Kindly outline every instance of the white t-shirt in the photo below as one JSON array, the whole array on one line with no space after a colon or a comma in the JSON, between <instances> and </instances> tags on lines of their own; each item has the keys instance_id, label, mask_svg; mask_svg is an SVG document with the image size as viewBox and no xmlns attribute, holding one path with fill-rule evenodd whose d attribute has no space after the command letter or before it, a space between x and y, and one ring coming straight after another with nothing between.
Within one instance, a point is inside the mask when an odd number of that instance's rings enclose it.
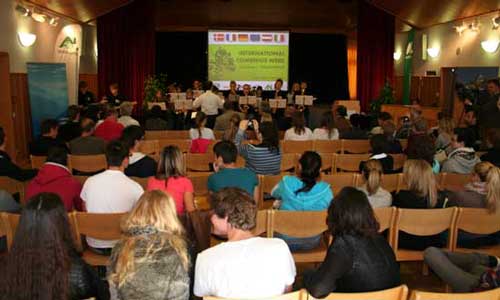
<instances>
[{"instance_id":1,"label":"white t-shirt","mask_svg":"<svg viewBox=\"0 0 500 300\"><path fill-rule=\"evenodd\" d=\"M121 116L117 121L125 127L126 127L134 125L136 126L140 126L139 122L131 117L129 116Z\"/></svg>"},{"instance_id":2,"label":"white t-shirt","mask_svg":"<svg viewBox=\"0 0 500 300\"><path fill-rule=\"evenodd\" d=\"M123 172L116 170L106 170L106 171L88 178L85 183L81 192L81 198L85 203L87 211L91 213L123 213L128 212L133 208L137 201L144 192L142 187L136 182L128 178ZM117 241L106 241L87 238L87 241L90 246L96 248L112 248Z\"/></svg>"},{"instance_id":3,"label":"white t-shirt","mask_svg":"<svg viewBox=\"0 0 500 300\"><path fill-rule=\"evenodd\" d=\"M216 139L212 130L208 128L202 128L201 132L202 134L201 138L205 139L214 140ZM190 138L191 139L198 139L199 137L199 132L197 128L193 128L189 130Z\"/></svg>"},{"instance_id":4,"label":"white t-shirt","mask_svg":"<svg viewBox=\"0 0 500 300\"><path fill-rule=\"evenodd\" d=\"M201 106L201 111L205 113L207 115L217 115L218 113L218 109L222 109L224 102L224 100L222 99L217 95L210 91L208 91L196 98L194 102L193 103L193 108L197 108Z\"/></svg>"},{"instance_id":5,"label":"white t-shirt","mask_svg":"<svg viewBox=\"0 0 500 300\"><path fill-rule=\"evenodd\" d=\"M233 242L226 242L206 250L198 255L196 263L194 289L194 294L199 297L208 296L236 299L248 299L272 297L283 294L287 286L292 285L295 279L296 272L294 260L286 243L282 239L254 237L249 239Z\"/></svg>"},{"instance_id":6,"label":"white t-shirt","mask_svg":"<svg viewBox=\"0 0 500 300\"><path fill-rule=\"evenodd\" d=\"M330 137L327 129L321 128L315 128L313 132L313 139L316 140L338 140L339 138L339 133L337 129L335 127L332 131L332 133Z\"/></svg>"},{"instance_id":7,"label":"white t-shirt","mask_svg":"<svg viewBox=\"0 0 500 300\"><path fill-rule=\"evenodd\" d=\"M294 127L292 127L285 132L284 140L301 141L306 141L311 140L313 139L313 135L311 130L310 129L306 127L304 132L300 135L297 135L294 130Z\"/></svg>"}]
</instances>

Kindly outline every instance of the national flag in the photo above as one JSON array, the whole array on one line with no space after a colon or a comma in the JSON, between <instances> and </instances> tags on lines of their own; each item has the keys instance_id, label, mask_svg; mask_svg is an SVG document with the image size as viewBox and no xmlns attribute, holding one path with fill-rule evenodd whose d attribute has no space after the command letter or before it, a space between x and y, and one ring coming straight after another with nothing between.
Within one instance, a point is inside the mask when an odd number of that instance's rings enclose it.
<instances>
[{"instance_id":1,"label":"national flag","mask_svg":"<svg viewBox=\"0 0 500 300\"><path fill-rule=\"evenodd\" d=\"M213 36L214 41L221 42L225 41L224 40L224 34L222 33L214 33Z\"/></svg>"},{"instance_id":2,"label":"national flag","mask_svg":"<svg viewBox=\"0 0 500 300\"><path fill-rule=\"evenodd\" d=\"M232 35L231 41L236 42L237 40L237 36L234 32Z\"/></svg>"},{"instance_id":3,"label":"national flag","mask_svg":"<svg viewBox=\"0 0 500 300\"><path fill-rule=\"evenodd\" d=\"M279 41L279 36L280 35L276 34L274 36L274 40L277 44Z\"/></svg>"},{"instance_id":4,"label":"national flag","mask_svg":"<svg viewBox=\"0 0 500 300\"><path fill-rule=\"evenodd\" d=\"M227 33L226 34L225 38L226 40L227 41L231 41L231 34Z\"/></svg>"},{"instance_id":5,"label":"national flag","mask_svg":"<svg viewBox=\"0 0 500 300\"><path fill-rule=\"evenodd\" d=\"M241 42L248 42L248 34L238 34L238 41Z\"/></svg>"},{"instance_id":6,"label":"national flag","mask_svg":"<svg viewBox=\"0 0 500 300\"><path fill-rule=\"evenodd\" d=\"M273 40L273 35L271 34L262 34L261 37L262 41L265 42L272 42Z\"/></svg>"},{"instance_id":7,"label":"national flag","mask_svg":"<svg viewBox=\"0 0 500 300\"><path fill-rule=\"evenodd\" d=\"M285 36L286 35L282 34L280 36L280 43L284 43L285 41Z\"/></svg>"},{"instance_id":8,"label":"national flag","mask_svg":"<svg viewBox=\"0 0 500 300\"><path fill-rule=\"evenodd\" d=\"M259 42L260 40L260 35L258 34L251 34L250 37L250 41L255 42Z\"/></svg>"}]
</instances>

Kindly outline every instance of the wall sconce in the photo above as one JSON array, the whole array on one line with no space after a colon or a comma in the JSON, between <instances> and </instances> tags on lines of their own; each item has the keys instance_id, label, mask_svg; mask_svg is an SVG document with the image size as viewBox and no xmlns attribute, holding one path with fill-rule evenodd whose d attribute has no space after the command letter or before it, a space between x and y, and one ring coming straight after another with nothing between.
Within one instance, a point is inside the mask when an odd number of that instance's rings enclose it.
<instances>
[{"instance_id":1,"label":"wall sconce","mask_svg":"<svg viewBox=\"0 0 500 300\"><path fill-rule=\"evenodd\" d=\"M399 61L401 57L401 55L402 55L400 51L397 51L393 53L393 56L394 60Z\"/></svg>"},{"instance_id":2,"label":"wall sconce","mask_svg":"<svg viewBox=\"0 0 500 300\"><path fill-rule=\"evenodd\" d=\"M438 56L440 52L440 48L438 47L431 47L433 48L428 48L427 51L428 55L432 58L436 58Z\"/></svg>"},{"instance_id":3,"label":"wall sconce","mask_svg":"<svg viewBox=\"0 0 500 300\"><path fill-rule=\"evenodd\" d=\"M461 36L463 32L467 29L468 26L463 22L461 23L463 24L456 26L454 26L455 30L459 35L460 36Z\"/></svg>"},{"instance_id":4,"label":"wall sconce","mask_svg":"<svg viewBox=\"0 0 500 300\"><path fill-rule=\"evenodd\" d=\"M33 12L31 15L32 18L36 21L42 23L46 21L47 16L43 14Z\"/></svg>"},{"instance_id":5,"label":"wall sconce","mask_svg":"<svg viewBox=\"0 0 500 300\"><path fill-rule=\"evenodd\" d=\"M36 35L31 33L22 32L18 32L18 37L20 42L22 46L26 47L30 47L31 46L35 43L36 39Z\"/></svg>"},{"instance_id":6,"label":"wall sconce","mask_svg":"<svg viewBox=\"0 0 500 300\"><path fill-rule=\"evenodd\" d=\"M493 18L492 19L493 26L492 29L495 30L499 28L500 26L500 15L499 17Z\"/></svg>"},{"instance_id":7,"label":"wall sconce","mask_svg":"<svg viewBox=\"0 0 500 300\"><path fill-rule=\"evenodd\" d=\"M481 42L481 47L485 52L490 53L494 53L498 49L500 42L499 40L486 40Z\"/></svg>"}]
</instances>

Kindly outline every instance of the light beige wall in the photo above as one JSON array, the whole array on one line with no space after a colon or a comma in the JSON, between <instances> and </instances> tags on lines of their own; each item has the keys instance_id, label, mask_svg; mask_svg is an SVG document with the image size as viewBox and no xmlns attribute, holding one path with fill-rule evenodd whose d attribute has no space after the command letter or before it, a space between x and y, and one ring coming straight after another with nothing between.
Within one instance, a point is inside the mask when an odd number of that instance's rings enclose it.
<instances>
[{"instance_id":1,"label":"light beige wall","mask_svg":"<svg viewBox=\"0 0 500 300\"><path fill-rule=\"evenodd\" d=\"M414 75L419 76L423 76L427 70L435 70L439 73L441 67L490 66L500 66L500 49L491 54L484 51L480 46L481 41L489 39L496 39L500 40L500 28L496 30L492 30L492 18L500 15L500 12L483 15L482 17L465 19L464 21L467 25L476 20L480 22L480 32L476 33L466 30L460 37L453 27L463 23L460 21L447 23L435 26L422 30L417 31L415 35L415 53L412 66ZM403 60L405 48L407 41L407 33L397 33L395 40L395 50L403 52L402 57L399 61L395 61L395 75L403 75ZM429 57L424 61L422 58L422 35L427 33L428 47L440 47L440 53L438 57L433 59Z\"/></svg>"}]
</instances>

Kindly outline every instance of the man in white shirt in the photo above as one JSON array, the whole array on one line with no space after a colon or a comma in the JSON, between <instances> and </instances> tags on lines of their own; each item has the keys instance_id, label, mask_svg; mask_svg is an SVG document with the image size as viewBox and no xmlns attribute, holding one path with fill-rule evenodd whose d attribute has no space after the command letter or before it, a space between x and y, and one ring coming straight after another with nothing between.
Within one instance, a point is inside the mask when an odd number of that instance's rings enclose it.
<instances>
[{"instance_id":1,"label":"man in white shirt","mask_svg":"<svg viewBox=\"0 0 500 300\"><path fill-rule=\"evenodd\" d=\"M254 237L251 231L256 225L256 217L257 207L252 198L243 190L236 188L225 188L211 195L214 208L214 214L211 219L215 235L227 235L228 241L206 250L198 255L195 268L194 294L199 297L212 296L224 298L242 299L266 298L280 295L290 291L296 275L295 263L288 247L282 239Z\"/></svg>"},{"instance_id":2,"label":"man in white shirt","mask_svg":"<svg viewBox=\"0 0 500 300\"><path fill-rule=\"evenodd\" d=\"M106 148L106 156L108 167L106 171L91 177L86 180L81 193L81 197L85 204L86 210L91 213L125 213L130 211L144 192L142 187L136 182L128 178L123 172L128 165L129 159L129 151L120 141L111 141ZM91 249L100 254L109 254L117 241L106 241L94 239L88 237L87 242Z\"/></svg>"},{"instance_id":3,"label":"man in white shirt","mask_svg":"<svg viewBox=\"0 0 500 300\"><path fill-rule=\"evenodd\" d=\"M212 91L213 85L211 81L206 82L206 92L201 95L194 100L193 104L193 108L197 108L201 107L201 111L207 115L207 127L213 129L215 122L215 120L218 114L218 110L223 108L224 100Z\"/></svg>"}]
</instances>

